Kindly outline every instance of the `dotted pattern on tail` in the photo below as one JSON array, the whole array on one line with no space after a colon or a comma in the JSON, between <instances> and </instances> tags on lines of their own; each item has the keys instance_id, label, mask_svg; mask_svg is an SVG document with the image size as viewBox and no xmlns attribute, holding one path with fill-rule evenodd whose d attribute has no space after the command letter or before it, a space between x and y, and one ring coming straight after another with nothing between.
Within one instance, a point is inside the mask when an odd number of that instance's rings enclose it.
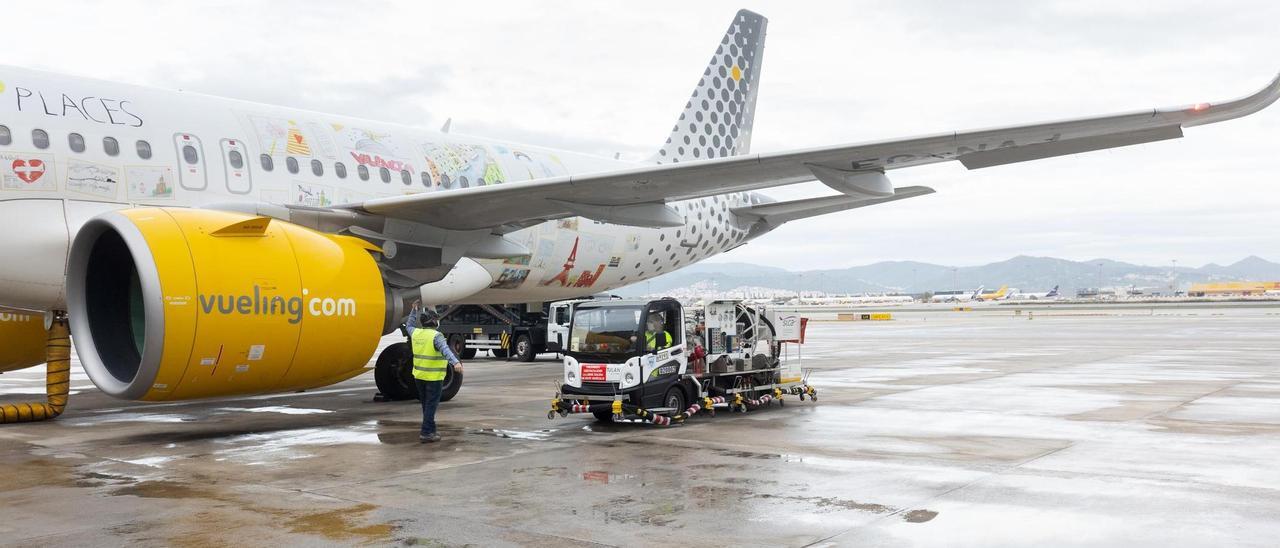
<instances>
[{"instance_id":1,"label":"dotted pattern on tail","mask_svg":"<svg viewBox=\"0 0 1280 548\"><path fill-rule=\"evenodd\" d=\"M672 163L733 156L749 152L751 131L759 80L767 19L751 11L741 10L736 15L666 142L653 159L659 163Z\"/></svg>"}]
</instances>

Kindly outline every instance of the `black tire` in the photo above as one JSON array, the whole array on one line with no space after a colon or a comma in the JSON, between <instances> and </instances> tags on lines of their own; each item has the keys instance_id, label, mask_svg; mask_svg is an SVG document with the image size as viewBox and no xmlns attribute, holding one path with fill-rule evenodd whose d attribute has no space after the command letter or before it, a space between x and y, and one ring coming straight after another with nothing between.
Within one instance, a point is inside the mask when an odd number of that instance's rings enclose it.
<instances>
[{"instance_id":1,"label":"black tire","mask_svg":"<svg viewBox=\"0 0 1280 548\"><path fill-rule=\"evenodd\" d=\"M476 353L476 349L467 347L465 343L465 336L461 334L453 334L448 337L448 343L451 349L458 358L464 360L469 360L475 357Z\"/></svg>"},{"instance_id":2,"label":"black tire","mask_svg":"<svg viewBox=\"0 0 1280 548\"><path fill-rule=\"evenodd\" d=\"M457 395L463 383L463 373L459 371L455 371L451 365L447 370L442 389L441 402L449 401Z\"/></svg>"},{"instance_id":3,"label":"black tire","mask_svg":"<svg viewBox=\"0 0 1280 548\"><path fill-rule=\"evenodd\" d=\"M677 414L682 412L688 408L687 401L687 396L683 388L678 384L673 384L667 391L663 400L663 407L673 408L672 414Z\"/></svg>"},{"instance_id":4,"label":"black tire","mask_svg":"<svg viewBox=\"0 0 1280 548\"><path fill-rule=\"evenodd\" d=\"M378 357L375 367L375 384L385 399L395 401L417 399L417 391L412 373L412 350L408 342L399 342L386 347Z\"/></svg>"},{"instance_id":5,"label":"black tire","mask_svg":"<svg viewBox=\"0 0 1280 548\"><path fill-rule=\"evenodd\" d=\"M516 359L522 362L529 362L533 361L536 355L532 342L527 334L520 334L516 339L512 351L512 356Z\"/></svg>"},{"instance_id":6,"label":"black tire","mask_svg":"<svg viewBox=\"0 0 1280 548\"><path fill-rule=\"evenodd\" d=\"M596 420L600 422L607 423L611 423L614 421L612 412L609 410L602 411L593 411L592 413Z\"/></svg>"}]
</instances>

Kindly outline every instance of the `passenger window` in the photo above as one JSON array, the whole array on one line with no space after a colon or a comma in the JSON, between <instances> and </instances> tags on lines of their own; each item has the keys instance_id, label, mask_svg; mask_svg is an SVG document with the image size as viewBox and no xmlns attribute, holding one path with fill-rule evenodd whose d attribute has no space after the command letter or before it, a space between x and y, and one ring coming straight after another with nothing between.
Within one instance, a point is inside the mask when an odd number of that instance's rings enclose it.
<instances>
[{"instance_id":1,"label":"passenger window","mask_svg":"<svg viewBox=\"0 0 1280 548\"><path fill-rule=\"evenodd\" d=\"M410 172L406 170L402 170L400 173L403 184L407 186L412 184L412 180Z\"/></svg>"},{"instance_id":2,"label":"passenger window","mask_svg":"<svg viewBox=\"0 0 1280 548\"><path fill-rule=\"evenodd\" d=\"M321 161L313 159L311 162L311 169L314 175L318 176L322 176L324 172L323 166Z\"/></svg>"},{"instance_id":3,"label":"passenger window","mask_svg":"<svg viewBox=\"0 0 1280 548\"><path fill-rule=\"evenodd\" d=\"M347 176L347 170L345 166L342 162L336 162L334 168L335 168L335 172L339 178L345 179Z\"/></svg>"},{"instance_id":4,"label":"passenger window","mask_svg":"<svg viewBox=\"0 0 1280 548\"><path fill-rule=\"evenodd\" d=\"M235 150L231 150L228 154L228 160L233 169L242 169L244 165L244 161L243 156L239 151Z\"/></svg>"},{"instance_id":5,"label":"passenger window","mask_svg":"<svg viewBox=\"0 0 1280 548\"><path fill-rule=\"evenodd\" d=\"M188 145L184 145L182 148L182 153L184 161L189 165L195 165L198 161L198 154L194 146Z\"/></svg>"},{"instance_id":6,"label":"passenger window","mask_svg":"<svg viewBox=\"0 0 1280 548\"><path fill-rule=\"evenodd\" d=\"M391 175L389 169L385 168L379 168L380 178L385 183L391 183Z\"/></svg>"},{"instance_id":7,"label":"passenger window","mask_svg":"<svg viewBox=\"0 0 1280 548\"><path fill-rule=\"evenodd\" d=\"M7 146L12 143L12 136L10 131L8 127L0 124L0 145Z\"/></svg>"},{"instance_id":8,"label":"passenger window","mask_svg":"<svg viewBox=\"0 0 1280 548\"><path fill-rule=\"evenodd\" d=\"M152 158L152 149L149 143L143 139L136 142L136 151L139 158L146 160Z\"/></svg>"},{"instance_id":9,"label":"passenger window","mask_svg":"<svg viewBox=\"0 0 1280 548\"><path fill-rule=\"evenodd\" d=\"M86 147L84 137L78 133L70 133L68 136L68 142L69 146L73 152L80 153L84 152Z\"/></svg>"},{"instance_id":10,"label":"passenger window","mask_svg":"<svg viewBox=\"0 0 1280 548\"><path fill-rule=\"evenodd\" d=\"M358 169L358 175L361 180L365 181L369 180L370 176L369 170L368 170L367 166L363 165L359 165L357 169Z\"/></svg>"},{"instance_id":11,"label":"passenger window","mask_svg":"<svg viewBox=\"0 0 1280 548\"><path fill-rule=\"evenodd\" d=\"M34 129L32 132L32 138L35 147L39 149L47 149L49 146L49 137L46 131L39 129Z\"/></svg>"},{"instance_id":12,"label":"passenger window","mask_svg":"<svg viewBox=\"0 0 1280 548\"><path fill-rule=\"evenodd\" d=\"M260 162L262 166L263 170L268 172L272 171L274 167L274 163L273 159L270 155L266 154L260 154Z\"/></svg>"},{"instance_id":13,"label":"passenger window","mask_svg":"<svg viewBox=\"0 0 1280 548\"><path fill-rule=\"evenodd\" d=\"M104 152L110 156L118 156L120 150L118 141L114 138L110 137L104 137L103 144Z\"/></svg>"},{"instance_id":14,"label":"passenger window","mask_svg":"<svg viewBox=\"0 0 1280 548\"><path fill-rule=\"evenodd\" d=\"M293 174L297 174L299 171L299 165L297 159L293 157L286 157L286 166L288 171Z\"/></svg>"},{"instance_id":15,"label":"passenger window","mask_svg":"<svg viewBox=\"0 0 1280 548\"><path fill-rule=\"evenodd\" d=\"M431 186L431 178L429 173L424 171L420 173L420 177L422 182L424 186L430 188Z\"/></svg>"}]
</instances>

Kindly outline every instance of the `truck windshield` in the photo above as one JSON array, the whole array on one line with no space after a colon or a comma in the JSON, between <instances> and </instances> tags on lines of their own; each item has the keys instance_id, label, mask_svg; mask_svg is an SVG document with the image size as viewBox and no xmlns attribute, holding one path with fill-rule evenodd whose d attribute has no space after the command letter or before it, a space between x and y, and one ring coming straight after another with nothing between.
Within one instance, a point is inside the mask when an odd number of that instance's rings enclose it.
<instances>
[{"instance_id":1,"label":"truck windshield","mask_svg":"<svg viewBox=\"0 0 1280 548\"><path fill-rule=\"evenodd\" d=\"M633 338L638 330L642 309L635 307L602 307L598 308L579 308L574 312L573 325L570 337L569 351L593 354L625 354L631 352L634 347Z\"/></svg>"}]
</instances>

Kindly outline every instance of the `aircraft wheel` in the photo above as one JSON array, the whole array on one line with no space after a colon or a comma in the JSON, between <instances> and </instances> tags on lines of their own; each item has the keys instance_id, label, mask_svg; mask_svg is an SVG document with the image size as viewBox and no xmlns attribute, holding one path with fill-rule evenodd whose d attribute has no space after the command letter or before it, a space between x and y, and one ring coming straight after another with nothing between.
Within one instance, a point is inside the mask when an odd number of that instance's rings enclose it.
<instances>
[{"instance_id":1,"label":"aircraft wheel","mask_svg":"<svg viewBox=\"0 0 1280 548\"><path fill-rule=\"evenodd\" d=\"M378 358L375 365L375 384L385 399L395 401L414 399L418 398L414 379L412 375L412 351L410 345L406 342L399 342L385 348Z\"/></svg>"}]
</instances>

